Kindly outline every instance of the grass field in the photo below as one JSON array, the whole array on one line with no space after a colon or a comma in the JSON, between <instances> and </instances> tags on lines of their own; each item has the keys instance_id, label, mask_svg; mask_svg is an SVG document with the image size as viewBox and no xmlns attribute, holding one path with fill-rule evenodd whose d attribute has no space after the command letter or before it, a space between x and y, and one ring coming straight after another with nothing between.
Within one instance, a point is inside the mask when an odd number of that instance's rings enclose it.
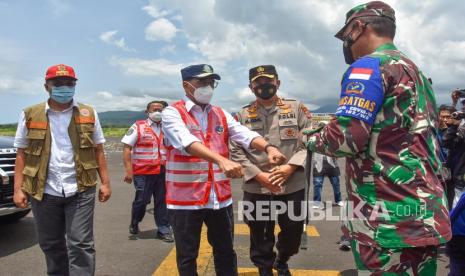
<instances>
[{"instance_id":1,"label":"grass field","mask_svg":"<svg viewBox=\"0 0 465 276\"><path fill-rule=\"evenodd\" d=\"M0 136L14 136L16 132L16 126L14 125L0 125Z\"/></svg>"},{"instance_id":2,"label":"grass field","mask_svg":"<svg viewBox=\"0 0 465 276\"><path fill-rule=\"evenodd\" d=\"M103 127L103 129L105 137L123 137L129 127ZM14 136L16 132L16 126L14 125L0 125L0 136Z\"/></svg>"}]
</instances>

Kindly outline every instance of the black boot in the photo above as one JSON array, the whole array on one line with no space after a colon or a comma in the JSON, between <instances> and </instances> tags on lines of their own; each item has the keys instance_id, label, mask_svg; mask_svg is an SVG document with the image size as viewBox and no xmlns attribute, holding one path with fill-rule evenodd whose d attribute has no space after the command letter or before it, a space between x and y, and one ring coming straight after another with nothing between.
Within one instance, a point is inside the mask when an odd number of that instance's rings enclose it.
<instances>
[{"instance_id":1,"label":"black boot","mask_svg":"<svg viewBox=\"0 0 465 276\"><path fill-rule=\"evenodd\" d=\"M272 268L259 268L261 267L258 268L259 274L261 276L273 276L273 273Z\"/></svg>"},{"instance_id":2,"label":"black boot","mask_svg":"<svg viewBox=\"0 0 465 276\"><path fill-rule=\"evenodd\" d=\"M138 224L131 224L129 227L129 233L133 235L135 235L139 233L139 229Z\"/></svg>"},{"instance_id":3,"label":"black boot","mask_svg":"<svg viewBox=\"0 0 465 276\"><path fill-rule=\"evenodd\" d=\"M278 276L290 276L292 275L289 270L289 268L286 260L286 262L281 261L278 257L275 262L273 266L274 269L277 270L278 274Z\"/></svg>"}]
</instances>

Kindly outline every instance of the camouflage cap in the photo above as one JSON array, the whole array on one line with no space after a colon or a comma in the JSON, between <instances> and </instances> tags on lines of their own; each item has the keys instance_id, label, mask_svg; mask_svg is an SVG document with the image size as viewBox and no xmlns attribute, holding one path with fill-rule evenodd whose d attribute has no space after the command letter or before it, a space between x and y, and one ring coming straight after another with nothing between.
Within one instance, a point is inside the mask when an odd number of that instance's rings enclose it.
<instances>
[{"instance_id":1,"label":"camouflage cap","mask_svg":"<svg viewBox=\"0 0 465 276\"><path fill-rule=\"evenodd\" d=\"M345 29L353 19L361 17L373 16L386 17L390 19L395 23L396 19L395 18L395 11L387 4L381 1L372 1L365 4L358 5L347 12L345 24L341 30L335 35L335 37L342 40Z\"/></svg>"}]
</instances>

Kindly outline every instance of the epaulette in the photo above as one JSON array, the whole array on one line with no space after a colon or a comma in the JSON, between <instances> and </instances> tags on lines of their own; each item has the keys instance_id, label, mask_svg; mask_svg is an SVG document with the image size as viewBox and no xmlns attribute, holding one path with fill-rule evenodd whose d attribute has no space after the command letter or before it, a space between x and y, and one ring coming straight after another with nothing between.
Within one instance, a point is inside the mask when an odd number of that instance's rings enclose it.
<instances>
[{"instance_id":1,"label":"epaulette","mask_svg":"<svg viewBox=\"0 0 465 276\"><path fill-rule=\"evenodd\" d=\"M287 101L298 101L296 99L284 98L282 98L282 100Z\"/></svg>"}]
</instances>

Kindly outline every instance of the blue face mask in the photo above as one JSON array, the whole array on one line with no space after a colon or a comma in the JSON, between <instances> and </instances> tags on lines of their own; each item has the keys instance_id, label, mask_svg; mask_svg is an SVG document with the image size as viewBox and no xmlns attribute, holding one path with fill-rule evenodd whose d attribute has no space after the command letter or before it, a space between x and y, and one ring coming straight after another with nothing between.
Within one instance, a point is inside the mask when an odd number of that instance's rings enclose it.
<instances>
[{"instance_id":1,"label":"blue face mask","mask_svg":"<svg viewBox=\"0 0 465 276\"><path fill-rule=\"evenodd\" d=\"M73 99L75 92L75 86L60 86L58 87L52 87L51 98L55 101L62 104L69 103Z\"/></svg>"}]
</instances>

